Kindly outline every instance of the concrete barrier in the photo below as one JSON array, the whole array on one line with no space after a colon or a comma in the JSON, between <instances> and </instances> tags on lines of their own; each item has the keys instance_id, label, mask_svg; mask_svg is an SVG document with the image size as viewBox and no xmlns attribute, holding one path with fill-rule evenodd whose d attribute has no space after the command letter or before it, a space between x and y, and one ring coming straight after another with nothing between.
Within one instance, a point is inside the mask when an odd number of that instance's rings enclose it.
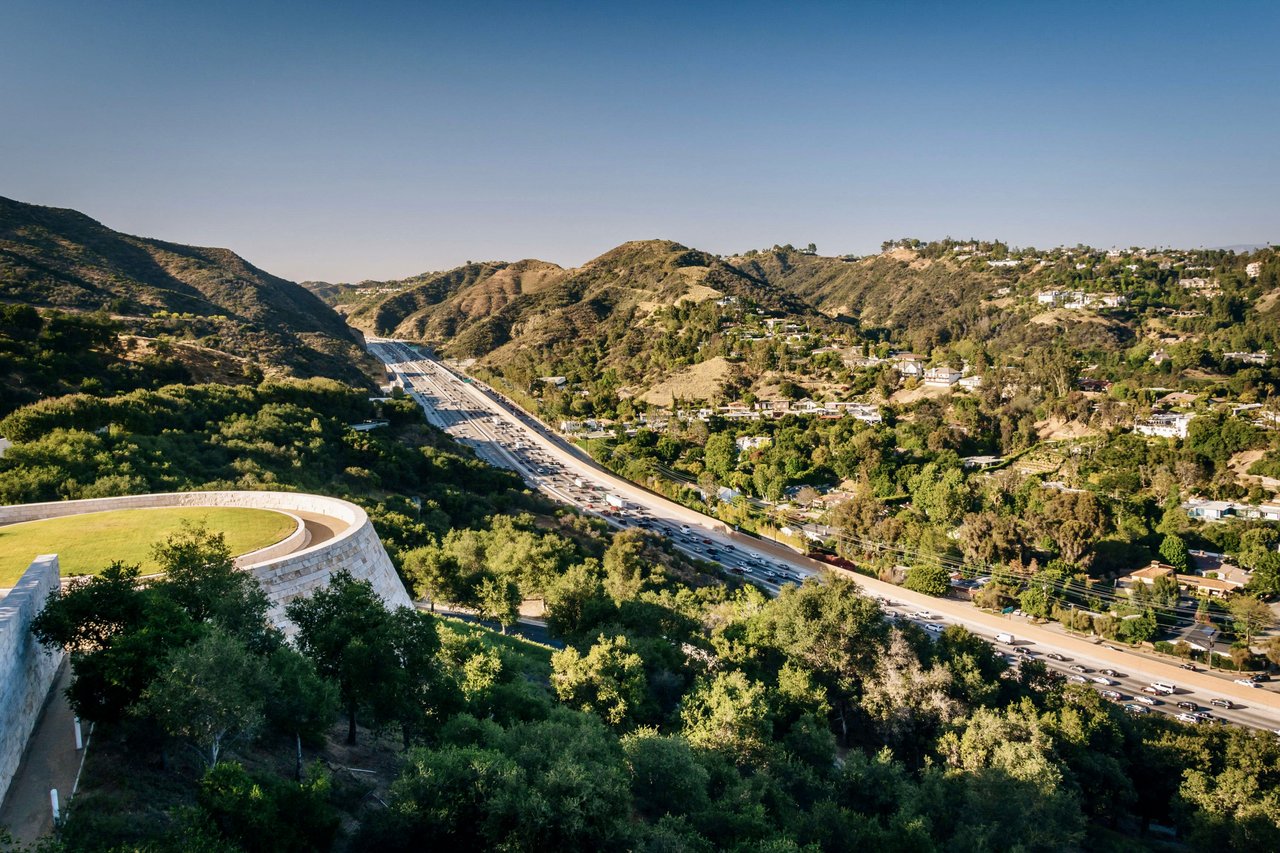
<instances>
[{"instance_id":1,"label":"concrete barrier","mask_svg":"<svg viewBox=\"0 0 1280 853\"><path fill-rule=\"evenodd\" d=\"M62 660L63 652L50 650L40 645L30 631L32 622L42 609L49 595L61 582L57 555L42 555L32 562L17 584L0 602L0 803L4 799Z\"/></svg>"}]
</instances>

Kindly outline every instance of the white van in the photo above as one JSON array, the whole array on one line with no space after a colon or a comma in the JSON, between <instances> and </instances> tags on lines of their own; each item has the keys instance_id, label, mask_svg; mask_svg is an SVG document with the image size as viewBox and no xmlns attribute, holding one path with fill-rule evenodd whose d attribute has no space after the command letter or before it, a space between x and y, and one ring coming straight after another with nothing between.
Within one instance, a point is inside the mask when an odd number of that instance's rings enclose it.
<instances>
[{"instance_id":1,"label":"white van","mask_svg":"<svg viewBox=\"0 0 1280 853\"><path fill-rule=\"evenodd\" d=\"M1014 636L1008 633L999 633L995 635L996 642L1009 645L1014 643Z\"/></svg>"},{"instance_id":2,"label":"white van","mask_svg":"<svg viewBox=\"0 0 1280 853\"><path fill-rule=\"evenodd\" d=\"M1175 691L1175 687L1166 683L1158 682L1153 682L1150 686L1157 692L1164 695L1172 695Z\"/></svg>"}]
</instances>

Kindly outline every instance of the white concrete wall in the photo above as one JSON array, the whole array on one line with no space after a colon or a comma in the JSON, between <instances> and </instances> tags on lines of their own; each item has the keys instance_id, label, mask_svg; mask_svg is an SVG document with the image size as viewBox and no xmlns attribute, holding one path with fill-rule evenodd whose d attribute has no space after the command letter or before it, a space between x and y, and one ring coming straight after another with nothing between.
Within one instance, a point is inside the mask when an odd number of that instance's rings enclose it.
<instances>
[{"instance_id":1,"label":"white concrete wall","mask_svg":"<svg viewBox=\"0 0 1280 853\"><path fill-rule=\"evenodd\" d=\"M324 517L336 531L333 538L308 546L305 534L299 538L296 530L290 538L298 549L281 555L275 546L240 558L236 564L259 578L272 603L272 618L287 630L282 607L292 600L326 584L331 574L346 568L354 577L370 581L388 606L411 606L411 601L363 508L350 502L330 497L301 493L262 491L212 491L157 494L0 506L0 525L5 524L109 510L182 506L248 507Z\"/></svg>"},{"instance_id":2,"label":"white concrete wall","mask_svg":"<svg viewBox=\"0 0 1280 853\"><path fill-rule=\"evenodd\" d=\"M49 650L39 644L29 630L33 620L43 608L49 594L61 582L57 555L43 555L32 563L12 590L0 602L0 802L3 801L62 660L63 652Z\"/></svg>"}]
</instances>

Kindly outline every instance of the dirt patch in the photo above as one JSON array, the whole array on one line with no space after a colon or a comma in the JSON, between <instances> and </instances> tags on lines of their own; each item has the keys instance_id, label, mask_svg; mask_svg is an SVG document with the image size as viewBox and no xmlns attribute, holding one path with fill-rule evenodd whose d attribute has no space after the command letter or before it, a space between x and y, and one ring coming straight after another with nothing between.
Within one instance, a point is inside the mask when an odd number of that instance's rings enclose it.
<instances>
[{"instance_id":1,"label":"dirt patch","mask_svg":"<svg viewBox=\"0 0 1280 853\"><path fill-rule=\"evenodd\" d=\"M700 400L709 401L720 395L726 383L733 378L734 368L725 358L717 356L705 362L691 366L672 375L646 392L641 398L652 405L668 407L672 406L676 396L686 400Z\"/></svg>"},{"instance_id":2,"label":"dirt patch","mask_svg":"<svg viewBox=\"0 0 1280 853\"><path fill-rule=\"evenodd\" d=\"M936 387L922 384L913 389L900 389L891 395L888 402L898 405L907 405L923 399L949 396L954 389L950 387Z\"/></svg>"},{"instance_id":3,"label":"dirt patch","mask_svg":"<svg viewBox=\"0 0 1280 853\"><path fill-rule=\"evenodd\" d=\"M1035 422L1037 433L1041 440L1070 440L1091 437L1099 435L1098 431L1077 420L1067 421L1057 417Z\"/></svg>"},{"instance_id":4,"label":"dirt patch","mask_svg":"<svg viewBox=\"0 0 1280 853\"><path fill-rule=\"evenodd\" d=\"M1260 485L1264 488L1273 490L1280 489L1280 479L1269 477L1247 474L1249 467L1265 455L1265 450L1259 449L1240 452L1231 457L1227 463L1229 468L1235 476L1237 482L1243 486L1248 487L1255 485Z\"/></svg>"},{"instance_id":5,"label":"dirt patch","mask_svg":"<svg viewBox=\"0 0 1280 853\"><path fill-rule=\"evenodd\" d=\"M1104 325L1115 325L1110 321L1087 311L1058 308L1032 316L1030 322L1042 325L1059 325L1065 323L1090 323Z\"/></svg>"}]
</instances>

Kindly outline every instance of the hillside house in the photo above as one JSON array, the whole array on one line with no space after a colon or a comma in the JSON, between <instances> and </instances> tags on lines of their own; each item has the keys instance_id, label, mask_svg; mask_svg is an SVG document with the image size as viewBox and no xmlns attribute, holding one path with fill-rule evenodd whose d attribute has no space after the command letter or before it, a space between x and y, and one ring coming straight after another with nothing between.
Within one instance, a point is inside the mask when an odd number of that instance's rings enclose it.
<instances>
[{"instance_id":1,"label":"hillside house","mask_svg":"<svg viewBox=\"0 0 1280 853\"><path fill-rule=\"evenodd\" d=\"M1149 418L1137 421L1133 428L1134 433L1147 436L1186 439L1188 426L1193 416L1188 413L1153 413Z\"/></svg>"},{"instance_id":2,"label":"hillside house","mask_svg":"<svg viewBox=\"0 0 1280 853\"><path fill-rule=\"evenodd\" d=\"M1200 498L1191 498L1180 506L1192 519L1216 522L1236 518L1270 521L1280 521L1280 503L1270 502L1255 505L1228 501L1209 500Z\"/></svg>"},{"instance_id":3,"label":"hillside house","mask_svg":"<svg viewBox=\"0 0 1280 853\"><path fill-rule=\"evenodd\" d=\"M924 384L931 387L949 387L959 382L963 375L960 371L947 366L929 368L924 371Z\"/></svg>"},{"instance_id":4,"label":"hillside house","mask_svg":"<svg viewBox=\"0 0 1280 853\"><path fill-rule=\"evenodd\" d=\"M905 352L903 353L895 353L892 357L895 368L903 378L920 377L924 375L926 359L918 354Z\"/></svg>"},{"instance_id":5,"label":"hillside house","mask_svg":"<svg viewBox=\"0 0 1280 853\"><path fill-rule=\"evenodd\" d=\"M1223 358L1228 361L1237 361L1256 366L1265 366L1269 360L1269 354L1260 350L1259 352L1225 352Z\"/></svg>"},{"instance_id":6,"label":"hillside house","mask_svg":"<svg viewBox=\"0 0 1280 853\"><path fill-rule=\"evenodd\" d=\"M740 452L745 452L771 445L772 440L771 436L740 436L735 439L735 444Z\"/></svg>"}]
</instances>

